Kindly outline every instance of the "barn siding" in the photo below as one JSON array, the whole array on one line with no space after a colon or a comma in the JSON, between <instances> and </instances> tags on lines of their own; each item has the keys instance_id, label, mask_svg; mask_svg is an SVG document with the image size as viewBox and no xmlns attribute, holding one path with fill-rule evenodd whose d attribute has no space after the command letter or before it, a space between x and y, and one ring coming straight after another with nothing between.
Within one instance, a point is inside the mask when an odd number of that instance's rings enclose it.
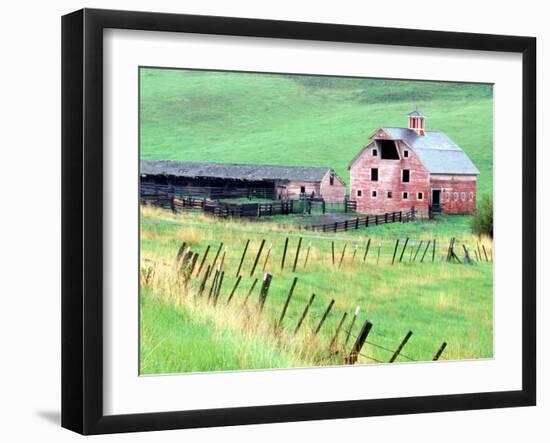
<instances>
[{"instance_id":1,"label":"barn siding","mask_svg":"<svg viewBox=\"0 0 550 443\"><path fill-rule=\"evenodd\" d=\"M374 143L370 143L359 155L351 166L350 171L350 183L351 199L357 201L357 212L376 214L410 210L413 206L420 211L427 211L429 206L429 181L430 174L421 163L413 150L401 141L396 141L401 160L382 160L380 151L376 157L372 155L373 148L377 149ZM403 169L410 169L410 183L402 183L401 173ZM378 168L378 181L371 181L371 168ZM371 198L371 190L377 190L377 198ZM403 157L403 150L408 150L409 154L408 158ZM409 194L408 199L404 199L403 194L406 190ZM392 198L387 198L387 191L392 191ZM418 192L422 192L423 199L418 199ZM357 190L362 190L362 197L358 196Z\"/></svg>"},{"instance_id":2,"label":"barn siding","mask_svg":"<svg viewBox=\"0 0 550 443\"><path fill-rule=\"evenodd\" d=\"M476 191L477 183L476 176L466 175L455 175L433 174L431 177L431 189L441 189L441 194L442 212L449 214L474 214L476 207ZM457 192L458 198L456 201L453 194ZM461 198L463 193L465 198ZM448 192L449 198L446 197Z\"/></svg>"},{"instance_id":3,"label":"barn siding","mask_svg":"<svg viewBox=\"0 0 550 443\"><path fill-rule=\"evenodd\" d=\"M334 176L333 185L330 185L330 172L323 177L323 179L320 184L320 191L321 195L327 203L340 203L344 201L346 194L346 186L339 178L336 174Z\"/></svg>"}]
</instances>

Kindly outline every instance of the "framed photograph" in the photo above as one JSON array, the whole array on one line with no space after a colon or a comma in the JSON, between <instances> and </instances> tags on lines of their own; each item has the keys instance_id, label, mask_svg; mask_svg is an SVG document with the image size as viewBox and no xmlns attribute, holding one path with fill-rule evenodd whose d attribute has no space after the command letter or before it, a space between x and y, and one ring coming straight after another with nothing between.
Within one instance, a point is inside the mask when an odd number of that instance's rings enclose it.
<instances>
[{"instance_id":1,"label":"framed photograph","mask_svg":"<svg viewBox=\"0 0 550 443\"><path fill-rule=\"evenodd\" d=\"M62 221L62 426L83 434L93 434L535 405L536 121L535 38L236 18L83 9L62 17Z\"/></svg>"}]
</instances>

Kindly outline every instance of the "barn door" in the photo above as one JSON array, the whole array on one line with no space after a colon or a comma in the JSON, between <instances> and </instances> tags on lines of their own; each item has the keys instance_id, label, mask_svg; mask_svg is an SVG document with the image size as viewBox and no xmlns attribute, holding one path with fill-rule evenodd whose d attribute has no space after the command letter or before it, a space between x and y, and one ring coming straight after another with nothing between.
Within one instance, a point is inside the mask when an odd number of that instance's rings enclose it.
<instances>
[{"instance_id":1,"label":"barn door","mask_svg":"<svg viewBox=\"0 0 550 443\"><path fill-rule=\"evenodd\" d=\"M433 189L432 192L432 202L431 206L433 211L437 211L441 210L441 190L439 189Z\"/></svg>"}]
</instances>

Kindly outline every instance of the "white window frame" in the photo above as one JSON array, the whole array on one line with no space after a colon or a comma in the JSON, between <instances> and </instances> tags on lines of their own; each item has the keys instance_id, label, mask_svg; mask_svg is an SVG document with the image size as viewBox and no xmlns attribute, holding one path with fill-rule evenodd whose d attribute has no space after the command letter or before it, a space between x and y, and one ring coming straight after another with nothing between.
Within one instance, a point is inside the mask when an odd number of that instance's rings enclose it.
<instances>
[{"instance_id":1,"label":"white window frame","mask_svg":"<svg viewBox=\"0 0 550 443\"><path fill-rule=\"evenodd\" d=\"M422 201L424 200L424 193L420 191L416 194L417 200Z\"/></svg>"},{"instance_id":2,"label":"white window frame","mask_svg":"<svg viewBox=\"0 0 550 443\"><path fill-rule=\"evenodd\" d=\"M403 168L405 169L401 169L401 183L407 183L411 183L411 170L408 168ZM405 170L409 171L409 180L406 182L404 180L404 172Z\"/></svg>"},{"instance_id":3,"label":"white window frame","mask_svg":"<svg viewBox=\"0 0 550 443\"><path fill-rule=\"evenodd\" d=\"M407 191L403 191L402 194L402 199L404 200L408 200L409 198L409 192Z\"/></svg>"},{"instance_id":4,"label":"white window frame","mask_svg":"<svg viewBox=\"0 0 550 443\"><path fill-rule=\"evenodd\" d=\"M386 198L389 199L393 199L393 191L391 190L387 190L386 193ZM391 193L391 197L390 195Z\"/></svg>"},{"instance_id":5,"label":"white window frame","mask_svg":"<svg viewBox=\"0 0 550 443\"><path fill-rule=\"evenodd\" d=\"M371 199L376 199L378 198L378 194L377 189L371 189L370 196L371 194ZM372 194L375 193L375 195Z\"/></svg>"},{"instance_id":6,"label":"white window frame","mask_svg":"<svg viewBox=\"0 0 550 443\"><path fill-rule=\"evenodd\" d=\"M451 196L450 192L445 192L445 201L449 201L451 200Z\"/></svg>"},{"instance_id":7,"label":"white window frame","mask_svg":"<svg viewBox=\"0 0 550 443\"><path fill-rule=\"evenodd\" d=\"M403 158L409 158L409 151L408 149L404 149L403 152Z\"/></svg>"},{"instance_id":8,"label":"white window frame","mask_svg":"<svg viewBox=\"0 0 550 443\"><path fill-rule=\"evenodd\" d=\"M454 192L453 197L454 201L458 201L459 197L459 193L458 192Z\"/></svg>"},{"instance_id":9,"label":"white window frame","mask_svg":"<svg viewBox=\"0 0 550 443\"><path fill-rule=\"evenodd\" d=\"M473 192L469 192L469 201L473 201L474 195L474 193Z\"/></svg>"},{"instance_id":10,"label":"white window frame","mask_svg":"<svg viewBox=\"0 0 550 443\"><path fill-rule=\"evenodd\" d=\"M356 198L363 198L363 194L362 189L356 189Z\"/></svg>"},{"instance_id":11,"label":"white window frame","mask_svg":"<svg viewBox=\"0 0 550 443\"><path fill-rule=\"evenodd\" d=\"M374 157L378 157L378 150L377 148L373 148L372 151L372 156Z\"/></svg>"},{"instance_id":12,"label":"white window frame","mask_svg":"<svg viewBox=\"0 0 550 443\"><path fill-rule=\"evenodd\" d=\"M373 182L377 182L379 181L380 173L379 168L377 167L371 167L370 170L370 181ZM373 180L372 176L373 174L373 170L374 170L378 171L376 173L377 175L376 180Z\"/></svg>"},{"instance_id":13,"label":"white window frame","mask_svg":"<svg viewBox=\"0 0 550 443\"><path fill-rule=\"evenodd\" d=\"M462 201L466 201L466 192L461 192L461 199Z\"/></svg>"}]
</instances>

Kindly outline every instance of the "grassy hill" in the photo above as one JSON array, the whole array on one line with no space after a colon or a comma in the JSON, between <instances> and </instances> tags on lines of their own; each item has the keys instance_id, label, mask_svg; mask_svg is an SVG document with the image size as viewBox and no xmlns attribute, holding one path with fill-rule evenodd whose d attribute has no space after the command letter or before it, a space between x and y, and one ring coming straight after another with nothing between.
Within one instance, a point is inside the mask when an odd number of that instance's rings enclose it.
<instances>
[{"instance_id":1,"label":"grassy hill","mask_svg":"<svg viewBox=\"0 0 550 443\"><path fill-rule=\"evenodd\" d=\"M294 165L332 166L345 181L349 182L347 165L375 129L382 126L406 126L406 114L417 107L427 115L427 128L444 131L467 152L481 172L479 179L479 194L492 193L492 135L493 119L492 87L488 85L284 75L232 73L142 68L140 72L141 104L141 158L146 159L163 159Z\"/></svg>"}]
</instances>

